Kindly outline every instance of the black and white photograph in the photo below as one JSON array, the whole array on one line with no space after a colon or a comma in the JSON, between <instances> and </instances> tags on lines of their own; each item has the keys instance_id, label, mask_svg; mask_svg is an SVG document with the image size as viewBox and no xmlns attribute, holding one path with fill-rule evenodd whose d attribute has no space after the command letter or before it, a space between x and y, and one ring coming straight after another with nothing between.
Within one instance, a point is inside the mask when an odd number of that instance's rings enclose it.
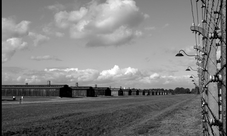
<instances>
[{"instance_id":1,"label":"black and white photograph","mask_svg":"<svg viewBox=\"0 0 227 136\"><path fill-rule=\"evenodd\" d=\"M2 93L2 136L226 136L226 0L2 0Z\"/></svg>"}]
</instances>

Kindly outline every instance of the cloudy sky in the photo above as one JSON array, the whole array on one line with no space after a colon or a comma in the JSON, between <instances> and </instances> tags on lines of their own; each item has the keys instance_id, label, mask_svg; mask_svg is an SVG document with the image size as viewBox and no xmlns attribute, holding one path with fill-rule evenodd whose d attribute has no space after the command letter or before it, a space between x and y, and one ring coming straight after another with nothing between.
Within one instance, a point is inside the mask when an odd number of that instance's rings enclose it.
<instances>
[{"instance_id":1,"label":"cloudy sky","mask_svg":"<svg viewBox=\"0 0 227 136\"><path fill-rule=\"evenodd\" d=\"M196 62L195 58L185 57L175 57L175 54L181 49L185 50L188 54L195 54L193 47L195 44L195 38L190 29L192 22L192 16L190 2L189 0L2 0L2 84L47 84L48 79L54 84L66 84L73 85L77 82L81 85L92 85L117 87L154 88L168 88L185 87L192 88L194 86L189 76L192 75L197 76L196 71L188 72L184 70L189 66L196 69Z\"/></svg>"}]
</instances>

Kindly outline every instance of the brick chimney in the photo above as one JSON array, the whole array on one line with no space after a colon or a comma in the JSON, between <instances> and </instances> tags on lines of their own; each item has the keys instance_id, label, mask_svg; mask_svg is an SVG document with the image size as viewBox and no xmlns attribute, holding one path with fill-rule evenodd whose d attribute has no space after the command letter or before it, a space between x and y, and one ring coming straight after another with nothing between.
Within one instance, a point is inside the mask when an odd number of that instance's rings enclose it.
<instances>
[{"instance_id":1,"label":"brick chimney","mask_svg":"<svg viewBox=\"0 0 227 136\"><path fill-rule=\"evenodd\" d=\"M51 81L49 79L48 81L48 85L50 86L51 85Z\"/></svg>"}]
</instances>

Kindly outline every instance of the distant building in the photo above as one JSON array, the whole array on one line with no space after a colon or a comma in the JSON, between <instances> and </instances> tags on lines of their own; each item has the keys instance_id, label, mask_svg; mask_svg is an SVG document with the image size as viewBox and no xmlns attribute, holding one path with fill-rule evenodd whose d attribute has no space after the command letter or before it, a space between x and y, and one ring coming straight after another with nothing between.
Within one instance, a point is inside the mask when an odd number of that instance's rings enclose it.
<instances>
[{"instance_id":1,"label":"distant building","mask_svg":"<svg viewBox=\"0 0 227 136\"><path fill-rule=\"evenodd\" d=\"M65 85L31 85L25 84L27 85L2 85L1 90L2 88L2 96L59 96L59 94L60 88L64 86Z\"/></svg>"},{"instance_id":2,"label":"distant building","mask_svg":"<svg viewBox=\"0 0 227 136\"><path fill-rule=\"evenodd\" d=\"M68 95L64 96L61 97L75 97L73 98L78 97L95 97L95 92L93 87L89 86L73 86L69 87L65 86L62 88L61 89L62 93L63 92L62 94L66 93Z\"/></svg>"},{"instance_id":3,"label":"distant building","mask_svg":"<svg viewBox=\"0 0 227 136\"><path fill-rule=\"evenodd\" d=\"M95 87L94 90L95 88L95 92L96 96L111 96L111 89L108 87Z\"/></svg>"}]
</instances>

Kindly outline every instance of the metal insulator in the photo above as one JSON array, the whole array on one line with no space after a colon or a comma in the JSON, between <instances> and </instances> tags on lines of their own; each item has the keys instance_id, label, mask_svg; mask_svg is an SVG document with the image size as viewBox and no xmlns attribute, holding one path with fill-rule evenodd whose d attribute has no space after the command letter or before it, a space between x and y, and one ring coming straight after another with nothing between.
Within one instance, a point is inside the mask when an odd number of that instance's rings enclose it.
<instances>
[{"instance_id":1,"label":"metal insulator","mask_svg":"<svg viewBox=\"0 0 227 136\"><path fill-rule=\"evenodd\" d=\"M222 81L222 75L218 74L220 75L217 76L219 81Z\"/></svg>"},{"instance_id":2,"label":"metal insulator","mask_svg":"<svg viewBox=\"0 0 227 136\"><path fill-rule=\"evenodd\" d=\"M197 50L199 50L197 45L196 44L193 48Z\"/></svg>"},{"instance_id":3,"label":"metal insulator","mask_svg":"<svg viewBox=\"0 0 227 136\"><path fill-rule=\"evenodd\" d=\"M208 89L204 90L206 94L208 94L208 90L206 90Z\"/></svg>"},{"instance_id":4,"label":"metal insulator","mask_svg":"<svg viewBox=\"0 0 227 136\"><path fill-rule=\"evenodd\" d=\"M216 75L212 76L212 81L210 82L216 82L217 80L216 76L214 76Z\"/></svg>"},{"instance_id":5,"label":"metal insulator","mask_svg":"<svg viewBox=\"0 0 227 136\"><path fill-rule=\"evenodd\" d=\"M202 23L207 23L207 21L206 20L202 20Z\"/></svg>"},{"instance_id":6,"label":"metal insulator","mask_svg":"<svg viewBox=\"0 0 227 136\"><path fill-rule=\"evenodd\" d=\"M218 101L218 105L222 105L222 102L220 101Z\"/></svg>"},{"instance_id":7,"label":"metal insulator","mask_svg":"<svg viewBox=\"0 0 227 136\"><path fill-rule=\"evenodd\" d=\"M206 115L202 114L202 118L206 117L204 116Z\"/></svg>"},{"instance_id":8,"label":"metal insulator","mask_svg":"<svg viewBox=\"0 0 227 136\"><path fill-rule=\"evenodd\" d=\"M220 30L216 30L215 32L214 30L214 38L216 39L220 38L218 39L221 39L221 31Z\"/></svg>"},{"instance_id":9,"label":"metal insulator","mask_svg":"<svg viewBox=\"0 0 227 136\"><path fill-rule=\"evenodd\" d=\"M204 4L202 4L201 8L205 8L207 6Z\"/></svg>"},{"instance_id":10,"label":"metal insulator","mask_svg":"<svg viewBox=\"0 0 227 136\"><path fill-rule=\"evenodd\" d=\"M211 80L212 82L213 77L211 74L209 77L210 82Z\"/></svg>"},{"instance_id":11,"label":"metal insulator","mask_svg":"<svg viewBox=\"0 0 227 136\"><path fill-rule=\"evenodd\" d=\"M215 120L214 119L210 119L209 123L210 123L211 126L215 125Z\"/></svg>"},{"instance_id":12,"label":"metal insulator","mask_svg":"<svg viewBox=\"0 0 227 136\"><path fill-rule=\"evenodd\" d=\"M202 65L202 63L196 62L196 65L201 67Z\"/></svg>"},{"instance_id":13,"label":"metal insulator","mask_svg":"<svg viewBox=\"0 0 227 136\"><path fill-rule=\"evenodd\" d=\"M214 11L214 14L220 14L220 12L218 11Z\"/></svg>"},{"instance_id":14,"label":"metal insulator","mask_svg":"<svg viewBox=\"0 0 227 136\"><path fill-rule=\"evenodd\" d=\"M208 54L206 52L202 52L202 56L204 56Z\"/></svg>"},{"instance_id":15,"label":"metal insulator","mask_svg":"<svg viewBox=\"0 0 227 136\"><path fill-rule=\"evenodd\" d=\"M222 125L222 124L221 120L210 119L209 124L212 126L217 126L221 127Z\"/></svg>"},{"instance_id":16,"label":"metal insulator","mask_svg":"<svg viewBox=\"0 0 227 136\"><path fill-rule=\"evenodd\" d=\"M215 79L214 81L217 82L219 81L219 79L218 75L214 75Z\"/></svg>"},{"instance_id":17,"label":"metal insulator","mask_svg":"<svg viewBox=\"0 0 227 136\"><path fill-rule=\"evenodd\" d=\"M212 76L210 74L210 81L213 82L217 82L222 80L222 75L218 74L220 75L216 75Z\"/></svg>"},{"instance_id":18,"label":"metal insulator","mask_svg":"<svg viewBox=\"0 0 227 136\"><path fill-rule=\"evenodd\" d=\"M198 59L199 61L199 56L197 55L196 54L195 59Z\"/></svg>"},{"instance_id":19,"label":"metal insulator","mask_svg":"<svg viewBox=\"0 0 227 136\"><path fill-rule=\"evenodd\" d=\"M201 104L201 108L205 107L203 106L205 105Z\"/></svg>"},{"instance_id":20,"label":"metal insulator","mask_svg":"<svg viewBox=\"0 0 227 136\"><path fill-rule=\"evenodd\" d=\"M203 36L202 39L203 40L207 39L207 37Z\"/></svg>"},{"instance_id":21,"label":"metal insulator","mask_svg":"<svg viewBox=\"0 0 227 136\"><path fill-rule=\"evenodd\" d=\"M215 34L213 33L209 33L208 37L211 39L213 39L215 36Z\"/></svg>"},{"instance_id":22,"label":"metal insulator","mask_svg":"<svg viewBox=\"0 0 227 136\"><path fill-rule=\"evenodd\" d=\"M221 63L221 59L219 59L215 62L220 63Z\"/></svg>"},{"instance_id":23,"label":"metal insulator","mask_svg":"<svg viewBox=\"0 0 227 136\"><path fill-rule=\"evenodd\" d=\"M215 30L219 30L221 29L217 26L215 26Z\"/></svg>"},{"instance_id":24,"label":"metal insulator","mask_svg":"<svg viewBox=\"0 0 227 136\"><path fill-rule=\"evenodd\" d=\"M202 106L203 108L206 104L204 101L202 104Z\"/></svg>"},{"instance_id":25,"label":"metal insulator","mask_svg":"<svg viewBox=\"0 0 227 136\"><path fill-rule=\"evenodd\" d=\"M194 48L196 50L198 50L195 45Z\"/></svg>"},{"instance_id":26,"label":"metal insulator","mask_svg":"<svg viewBox=\"0 0 227 136\"><path fill-rule=\"evenodd\" d=\"M202 112L202 116L203 115L207 114L207 111L203 110Z\"/></svg>"},{"instance_id":27,"label":"metal insulator","mask_svg":"<svg viewBox=\"0 0 227 136\"><path fill-rule=\"evenodd\" d=\"M215 82L216 80L216 76L212 76L212 81Z\"/></svg>"},{"instance_id":28,"label":"metal insulator","mask_svg":"<svg viewBox=\"0 0 227 136\"><path fill-rule=\"evenodd\" d=\"M220 43L216 43L216 46L220 46L221 44Z\"/></svg>"},{"instance_id":29,"label":"metal insulator","mask_svg":"<svg viewBox=\"0 0 227 136\"><path fill-rule=\"evenodd\" d=\"M207 129L205 128L203 128L203 133L207 131Z\"/></svg>"}]
</instances>

